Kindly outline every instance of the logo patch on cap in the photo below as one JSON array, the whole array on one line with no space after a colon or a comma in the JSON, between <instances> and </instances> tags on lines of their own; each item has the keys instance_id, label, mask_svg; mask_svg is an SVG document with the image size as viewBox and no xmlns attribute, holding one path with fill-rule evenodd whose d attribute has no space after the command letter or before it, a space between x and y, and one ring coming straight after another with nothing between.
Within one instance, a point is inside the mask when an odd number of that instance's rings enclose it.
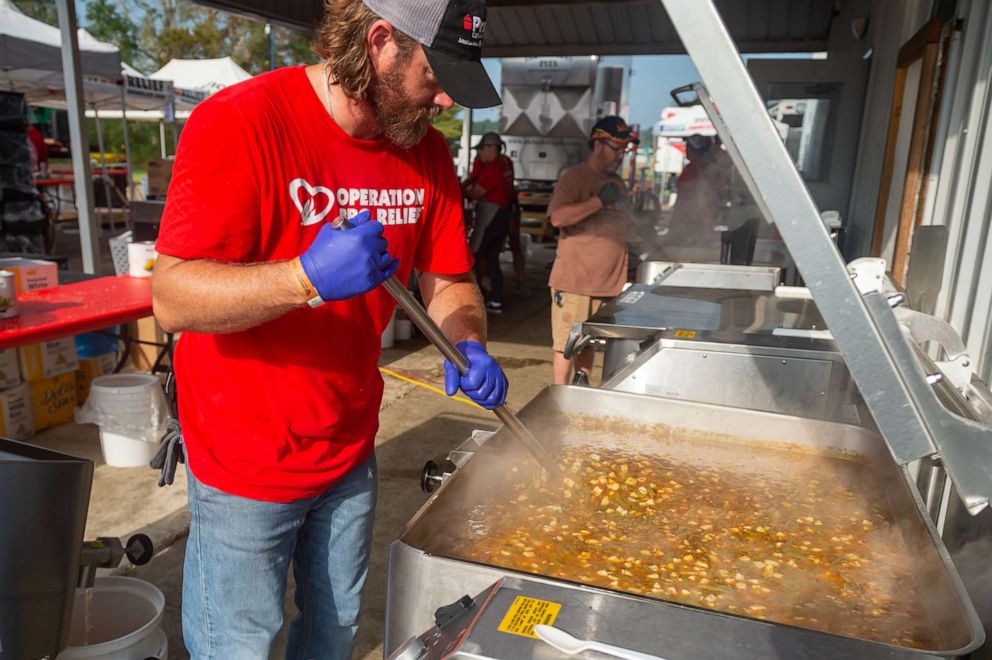
<instances>
[{"instance_id":1,"label":"logo patch on cap","mask_svg":"<svg viewBox=\"0 0 992 660\"><path fill-rule=\"evenodd\" d=\"M412 37L422 45L429 63L446 93L456 102L466 107L479 108L499 105L499 97L481 62L483 40L486 29L486 0L418 0L414 2L402 2L395 0L361 0L372 10L402 32Z\"/></svg>"},{"instance_id":2,"label":"logo patch on cap","mask_svg":"<svg viewBox=\"0 0 992 660\"><path fill-rule=\"evenodd\" d=\"M482 39L484 34L486 22L480 17L466 14L463 20L463 25L465 30L470 31L473 39Z\"/></svg>"}]
</instances>

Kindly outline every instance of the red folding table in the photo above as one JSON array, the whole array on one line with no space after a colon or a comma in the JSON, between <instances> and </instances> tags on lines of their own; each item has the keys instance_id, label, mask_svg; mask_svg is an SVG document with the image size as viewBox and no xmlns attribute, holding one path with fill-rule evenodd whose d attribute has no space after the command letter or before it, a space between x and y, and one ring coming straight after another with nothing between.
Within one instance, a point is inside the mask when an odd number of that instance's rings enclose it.
<instances>
[{"instance_id":1,"label":"red folding table","mask_svg":"<svg viewBox=\"0 0 992 660\"><path fill-rule=\"evenodd\" d=\"M122 325L152 315L151 279L126 276L103 277L32 291L18 293L19 316L0 320L0 349L8 348L100 330L117 325ZM165 355L171 356L171 334L164 345L129 338L125 332L121 338L124 343L152 343L162 349L153 369L157 370Z\"/></svg>"}]
</instances>

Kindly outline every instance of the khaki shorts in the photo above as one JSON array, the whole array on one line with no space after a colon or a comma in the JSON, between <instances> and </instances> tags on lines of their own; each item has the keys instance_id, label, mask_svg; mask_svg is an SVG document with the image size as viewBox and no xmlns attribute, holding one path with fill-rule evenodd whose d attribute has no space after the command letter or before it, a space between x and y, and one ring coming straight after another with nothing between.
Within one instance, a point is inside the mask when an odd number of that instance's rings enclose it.
<instances>
[{"instance_id":1,"label":"khaki shorts","mask_svg":"<svg viewBox=\"0 0 992 660\"><path fill-rule=\"evenodd\" d=\"M601 307L614 298L611 297L592 297L583 295L557 291L552 289L551 319L553 344L553 350L559 352L563 351L573 324L583 322L598 312Z\"/></svg>"}]
</instances>

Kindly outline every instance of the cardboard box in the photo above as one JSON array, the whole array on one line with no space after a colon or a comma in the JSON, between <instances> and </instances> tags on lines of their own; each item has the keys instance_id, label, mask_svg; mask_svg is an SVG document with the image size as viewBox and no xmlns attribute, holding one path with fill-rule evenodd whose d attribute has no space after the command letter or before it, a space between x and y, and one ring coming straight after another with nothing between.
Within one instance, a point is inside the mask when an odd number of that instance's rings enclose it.
<instances>
[{"instance_id":1,"label":"cardboard box","mask_svg":"<svg viewBox=\"0 0 992 660\"><path fill-rule=\"evenodd\" d=\"M171 159L150 160L147 166L148 186L148 192L149 196L158 197L166 195L171 178L174 160Z\"/></svg>"},{"instance_id":2,"label":"cardboard box","mask_svg":"<svg viewBox=\"0 0 992 660\"><path fill-rule=\"evenodd\" d=\"M21 378L19 369L18 352L15 348L0 350L0 390L4 390L15 387L21 383Z\"/></svg>"},{"instance_id":3,"label":"cardboard box","mask_svg":"<svg viewBox=\"0 0 992 660\"><path fill-rule=\"evenodd\" d=\"M76 402L76 375L74 370L73 372L27 383L31 400L31 412L34 422L34 431L39 432L45 429L72 421Z\"/></svg>"},{"instance_id":4,"label":"cardboard box","mask_svg":"<svg viewBox=\"0 0 992 660\"><path fill-rule=\"evenodd\" d=\"M13 272L15 276L15 288L17 292L36 290L56 286L58 282L58 263L37 259L15 258L0 258L0 270L8 270Z\"/></svg>"},{"instance_id":5,"label":"cardboard box","mask_svg":"<svg viewBox=\"0 0 992 660\"><path fill-rule=\"evenodd\" d=\"M79 368L76 372L77 404L81 407L85 402L88 396L93 379L100 376L112 373L116 365L118 357L116 353L109 353L89 358L79 358Z\"/></svg>"},{"instance_id":6,"label":"cardboard box","mask_svg":"<svg viewBox=\"0 0 992 660\"><path fill-rule=\"evenodd\" d=\"M0 392L0 436L16 440L24 440L33 436L35 431L28 385L24 383L16 387Z\"/></svg>"},{"instance_id":7,"label":"cardboard box","mask_svg":"<svg viewBox=\"0 0 992 660\"><path fill-rule=\"evenodd\" d=\"M69 337L27 345L18 348L21 375L25 381L29 382L57 376L69 373L74 374L79 366L74 337Z\"/></svg>"},{"instance_id":8,"label":"cardboard box","mask_svg":"<svg viewBox=\"0 0 992 660\"><path fill-rule=\"evenodd\" d=\"M160 351L164 349L167 339L167 335L161 328L154 317L145 317L128 325L129 336L144 342L152 342L160 346L133 342L130 347L130 355L134 369L138 371L151 371ZM163 365L168 366L168 358L163 359Z\"/></svg>"}]
</instances>

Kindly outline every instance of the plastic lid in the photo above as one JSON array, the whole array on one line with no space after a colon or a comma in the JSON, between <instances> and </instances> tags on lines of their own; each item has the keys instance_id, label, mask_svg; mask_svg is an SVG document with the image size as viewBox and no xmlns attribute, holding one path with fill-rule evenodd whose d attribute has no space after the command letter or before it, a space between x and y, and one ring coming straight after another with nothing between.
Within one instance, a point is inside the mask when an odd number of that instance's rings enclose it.
<instances>
[{"instance_id":1,"label":"plastic lid","mask_svg":"<svg viewBox=\"0 0 992 660\"><path fill-rule=\"evenodd\" d=\"M97 377L92 381L91 388L120 393L129 392L137 392L147 390L152 388L160 383L158 376L152 374L138 373L122 373L118 374L111 374Z\"/></svg>"}]
</instances>

